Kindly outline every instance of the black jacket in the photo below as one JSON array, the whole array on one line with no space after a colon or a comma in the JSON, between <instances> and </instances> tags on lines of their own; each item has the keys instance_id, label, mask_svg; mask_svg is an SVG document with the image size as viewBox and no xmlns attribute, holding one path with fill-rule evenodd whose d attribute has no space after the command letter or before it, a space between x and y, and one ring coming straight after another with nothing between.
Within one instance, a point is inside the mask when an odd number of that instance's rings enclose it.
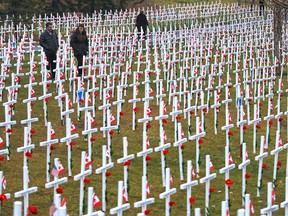
<instances>
[{"instance_id":1,"label":"black jacket","mask_svg":"<svg viewBox=\"0 0 288 216\"><path fill-rule=\"evenodd\" d=\"M46 29L40 36L40 47L41 45L44 49L45 53L48 52L57 52L59 46L58 42L58 38L56 33L53 29L51 35Z\"/></svg>"},{"instance_id":2,"label":"black jacket","mask_svg":"<svg viewBox=\"0 0 288 216\"><path fill-rule=\"evenodd\" d=\"M141 13L137 16L136 21L136 26L138 29L138 31L140 31L142 26L144 33L146 30L148 25L148 21L144 13Z\"/></svg>"},{"instance_id":3,"label":"black jacket","mask_svg":"<svg viewBox=\"0 0 288 216\"><path fill-rule=\"evenodd\" d=\"M74 50L74 54L75 56L80 55L86 55L89 49L88 42L88 40L87 35L82 33L80 41L79 38L77 36L76 32L74 32L71 39L70 44L70 45Z\"/></svg>"}]
</instances>

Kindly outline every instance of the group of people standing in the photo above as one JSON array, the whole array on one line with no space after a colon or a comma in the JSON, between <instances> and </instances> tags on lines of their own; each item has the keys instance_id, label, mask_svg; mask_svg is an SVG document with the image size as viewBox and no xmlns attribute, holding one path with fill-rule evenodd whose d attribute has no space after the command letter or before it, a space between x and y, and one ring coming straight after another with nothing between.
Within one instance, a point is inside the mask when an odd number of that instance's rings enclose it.
<instances>
[{"instance_id":1,"label":"group of people standing","mask_svg":"<svg viewBox=\"0 0 288 216\"><path fill-rule=\"evenodd\" d=\"M56 57L56 56L59 46L58 38L56 33L51 22L47 22L46 25L46 30L41 34L40 39L40 44L43 48L48 62L47 67L46 69L52 74L52 78L55 79ZM87 56L89 49L88 38L83 24L79 24L79 25L75 31L74 31L70 41L70 45L72 48L74 52L74 56L76 57L78 66L77 65L78 71L78 76L82 76L82 71L83 71L82 67L83 63L83 56Z\"/></svg>"},{"instance_id":2,"label":"group of people standing","mask_svg":"<svg viewBox=\"0 0 288 216\"><path fill-rule=\"evenodd\" d=\"M56 58L56 54L59 46L57 34L56 33L51 22L46 22L46 30L41 34L40 39L40 44L43 48L48 62L47 70L51 72L53 79L55 79ZM71 36L70 46L73 48L74 54L77 60L78 76L82 77L83 56L87 56L89 49L88 38L83 24L79 24L77 28L73 33L72 38ZM138 33L138 40L140 40L143 32L143 39L146 40L146 36L148 23L147 17L142 10L138 15L136 19L136 25ZM260 17L264 12L264 0L259 0Z\"/></svg>"},{"instance_id":3,"label":"group of people standing","mask_svg":"<svg viewBox=\"0 0 288 216\"><path fill-rule=\"evenodd\" d=\"M40 46L43 47L47 60L48 64L46 69L52 74L52 78L55 79L56 60L56 56L59 46L58 38L56 32L53 28L53 24L50 22L46 22L46 29L40 36ZM89 48L88 37L83 24L79 24L75 31L74 31L70 41L70 46L73 48L74 56L77 60L77 66L78 72L77 76L82 77L82 73L83 71L82 67L83 63L83 57L88 54ZM148 23L148 21L143 11L141 11L136 20L136 25L138 32L138 37L140 40L141 31L143 31L144 39L146 39L146 34Z\"/></svg>"}]
</instances>

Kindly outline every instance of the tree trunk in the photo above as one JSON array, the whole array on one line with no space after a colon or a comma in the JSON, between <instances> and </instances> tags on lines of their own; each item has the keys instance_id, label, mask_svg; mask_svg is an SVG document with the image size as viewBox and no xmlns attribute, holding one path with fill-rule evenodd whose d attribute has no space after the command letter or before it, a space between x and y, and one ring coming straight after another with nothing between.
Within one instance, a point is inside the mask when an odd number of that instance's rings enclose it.
<instances>
[{"instance_id":1,"label":"tree trunk","mask_svg":"<svg viewBox=\"0 0 288 216\"><path fill-rule=\"evenodd\" d=\"M274 3L273 8L274 24L273 22L274 32L274 48L275 56L281 63L281 55L280 51L279 46L282 45L282 9L281 5L280 5L275 2ZM278 74L280 73L279 66L276 72Z\"/></svg>"}]
</instances>

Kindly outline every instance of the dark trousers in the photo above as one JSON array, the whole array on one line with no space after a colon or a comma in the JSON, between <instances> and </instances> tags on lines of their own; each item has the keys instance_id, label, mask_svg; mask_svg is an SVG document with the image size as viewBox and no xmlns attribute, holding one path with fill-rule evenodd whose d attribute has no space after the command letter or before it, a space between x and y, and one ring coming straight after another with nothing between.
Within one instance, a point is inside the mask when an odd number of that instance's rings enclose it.
<instances>
[{"instance_id":1,"label":"dark trousers","mask_svg":"<svg viewBox=\"0 0 288 216\"><path fill-rule=\"evenodd\" d=\"M143 33L143 37L146 41L146 32L147 28L142 26L141 28L141 26L139 27L140 26L137 27L138 33L138 40L140 40L141 36L141 29L142 27Z\"/></svg>"},{"instance_id":2,"label":"dark trousers","mask_svg":"<svg viewBox=\"0 0 288 216\"><path fill-rule=\"evenodd\" d=\"M261 17L263 13L264 16L264 4L260 4L259 6L260 12L259 10L259 14Z\"/></svg>"},{"instance_id":3,"label":"dark trousers","mask_svg":"<svg viewBox=\"0 0 288 216\"><path fill-rule=\"evenodd\" d=\"M47 52L45 53L47 58L48 64L46 67L46 69L47 69L49 73L50 71L54 80L55 77L55 71L52 70L56 69L56 62L54 62L56 59L56 52Z\"/></svg>"},{"instance_id":4,"label":"dark trousers","mask_svg":"<svg viewBox=\"0 0 288 216\"><path fill-rule=\"evenodd\" d=\"M78 74L81 75L82 75L82 68L79 68L80 67L84 66L83 65L83 55L75 55L76 59L77 58L78 65L77 69L78 68Z\"/></svg>"}]
</instances>

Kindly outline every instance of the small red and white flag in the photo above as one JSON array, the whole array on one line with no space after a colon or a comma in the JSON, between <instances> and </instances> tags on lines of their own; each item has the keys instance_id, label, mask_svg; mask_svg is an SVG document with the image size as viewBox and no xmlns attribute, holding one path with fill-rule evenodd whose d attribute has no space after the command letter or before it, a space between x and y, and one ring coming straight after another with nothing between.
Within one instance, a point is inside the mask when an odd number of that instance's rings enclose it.
<instances>
[{"instance_id":1,"label":"small red and white flag","mask_svg":"<svg viewBox=\"0 0 288 216\"><path fill-rule=\"evenodd\" d=\"M92 163L91 157L86 153L85 162L85 166L87 167L91 165Z\"/></svg>"},{"instance_id":2,"label":"small red and white flag","mask_svg":"<svg viewBox=\"0 0 288 216\"><path fill-rule=\"evenodd\" d=\"M35 82L35 75L33 74L31 74L31 78L32 82Z\"/></svg>"},{"instance_id":3,"label":"small red and white flag","mask_svg":"<svg viewBox=\"0 0 288 216\"><path fill-rule=\"evenodd\" d=\"M152 110L149 106L146 111L146 112L149 117L152 113Z\"/></svg>"},{"instance_id":4,"label":"small red and white flag","mask_svg":"<svg viewBox=\"0 0 288 216\"><path fill-rule=\"evenodd\" d=\"M108 148L106 152L106 157L109 158L110 158L110 150Z\"/></svg>"},{"instance_id":5,"label":"small red and white flag","mask_svg":"<svg viewBox=\"0 0 288 216\"><path fill-rule=\"evenodd\" d=\"M203 126L201 120L199 123L199 132L202 133L203 131Z\"/></svg>"},{"instance_id":6,"label":"small red and white flag","mask_svg":"<svg viewBox=\"0 0 288 216\"><path fill-rule=\"evenodd\" d=\"M229 151L228 155L229 165L233 164L234 163L232 157L232 155Z\"/></svg>"},{"instance_id":7,"label":"small red and white flag","mask_svg":"<svg viewBox=\"0 0 288 216\"><path fill-rule=\"evenodd\" d=\"M147 135L146 140L146 147L149 148L150 147L150 143Z\"/></svg>"},{"instance_id":8,"label":"small red and white flag","mask_svg":"<svg viewBox=\"0 0 288 216\"><path fill-rule=\"evenodd\" d=\"M232 114L228 113L228 120L231 125L232 121L231 115Z\"/></svg>"},{"instance_id":9,"label":"small red and white flag","mask_svg":"<svg viewBox=\"0 0 288 216\"><path fill-rule=\"evenodd\" d=\"M154 93L153 89L150 87L149 90L149 95L153 95Z\"/></svg>"},{"instance_id":10,"label":"small red and white flag","mask_svg":"<svg viewBox=\"0 0 288 216\"><path fill-rule=\"evenodd\" d=\"M250 208L250 215L253 216L254 216L254 209L252 201L250 200L249 206Z\"/></svg>"},{"instance_id":11,"label":"small red and white flag","mask_svg":"<svg viewBox=\"0 0 288 216\"><path fill-rule=\"evenodd\" d=\"M271 196L272 202L273 204L276 200L275 191L273 187L272 189L272 193Z\"/></svg>"},{"instance_id":12,"label":"small red and white flag","mask_svg":"<svg viewBox=\"0 0 288 216\"><path fill-rule=\"evenodd\" d=\"M66 198L63 198L61 202L61 207L66 206L67 202L66 203Z\"/></svg>"},{"instance_id":13,"label":"small red and white flag","mask_svg":"<svg viewBox=\"0 0 288 216\"><path fill-rule=\"evenodd\" d=\"M180 102L178 100L177 105L177 110L181 110Z\"/></svg>"},{"instance_id":14,"label":"small red and white flag","mask_svg":"<svg viewBox=\"0 0 288 216\"><path fill-rule=\"evenodd\" d=\"M4 145L5 142L4 141L0 136L0 147Z\"/></svg>"},{"instance_id":15,"label":"small red and white flag","mask_svg":"<svg viewBox=\"0 0 288 216\"><path fill-rule=\"evenodd\" d=\"M101 202L97 195L94 193L93 196L93 207L96 208L101 205Z\"/></svg>"},{"instance_id":16,"label":"small red and white flag","mask_svg":"<svg viewBox=\"0 0 288 216\"><path fill-rule=\"evenodd\" d=\"M71 132L74 133L76 132L76 128L73 122L71 122L70 125Z\"/></svg>"},{"instance_id":17,"label":"small red and white flag","mask_svg":"<svg viewBox=\"0 0 288 216\"><path fill-rule=\"evenodd\" d=\"M16 75L14 78L14 82L17 83L19 82L19 76Z\"/></svg>"},{"instance_id":18,"label":"small red and white flag","mask_svg":"<svg viewBox=\"0 0 288 216\"><path fill-rule=\"evenodd\" d=\"M71 99L70 98L68 102L69 108L72 108L73 107L73 103Z\"/></svg>"},{"instance_id":19,"label":"small red and white flag","mask_svg":"<svg viewBox=\"0 0 288 216\"><path fill-rule=\"evenodd\" d=\"M112 113L110 113L110 124L114 124L116 121L116 119Z\"/></svg>"},{"instance_id":20,"label":"small red and white flag","mask_svg":"<svg viewBox=\"0 0 288 216\"><path fill-rule=\"evenodd\" d=\"M92 105L92 100L90 95L88 95L88 99L87 97L88 103L90 105Z\"/></svg>"},{"instance_id":21,"label":"small red and white flag","mask_svg":"<svg viewBox=\"0 0 288 216\"><path fill-rule=\"evenodd\" d=\"M33 98L36 94L35 90L32 88L31 89L31 95Z\"/></svg>"},{"instance_id":22,"label":"small red and white flag","mask_svg":"<svg viewBox=\"0 0 288 216\"><path fill-rule=\"evenodd\" d=\"M283 145L283 144L281 136L279 136L278 147L284 146Z\"/></svg>"},{"instance_id":23,"label":"small red and white flag","mask_svg":"<svg viewBox=\"0 0 288 216\"><path fill-rule=\"evenodd\" d=\"M56 135L55 130L51 127L50 133L51 137L55 137Z\"/></svg>"},{"instance_id":24,"label":"small red and white flag","mask_svg":"<svg viewBox=\"0 0 288 216\"><path fill-rule=\"evenodd\" d=\"M148 181L146 181L146 196L149 196L150 194L150 187Z\"/></svg>"},{"instance_id":25,"label":"small red and white flag","mask_svg":"<svg viewBox=\"0 0 288 216\"><path fill-rule=\"evenodd\" d=\"M212 163L211 158L209 162L210 171L212 171L214 169L214 165Z\"/></svg>"},{"instance_id":26,"label":"small red and white flag","mask_svg":"<svg viewBox=\"0 0 288 216\"><path fill-rule=\"evenodd\" d=\"M247 161L249 159L247 149L245 155Z\"/></svg>"},{"instance_id":27,"label":"small red and white flag","mask_svg":"<svg viewBox=\"0 0 288 216\"><path fill-rule=\"evenodd\" d=\"M95 123L95 121L91 115L90 120L91 125L94 125Z\"/></svg>"},{"instance_id":28,"label":"small red and white flag","mask_svg":"<svg viewBox=\"0 0 288 216\"><path fill-rule=\"evenodd\" d=\"M110 100L110 96L107 92L105 99L106 97L106 101L109 101Z\"/></svg>"},{"instance_id":29,"label":"small red and white flag","mask_svg":"<svg viewBox=\"0 0 288 216\"><path fill-rule=\"evenodd\" d=\"M136 86L135 89L136 96L137 96L139 91L138 86Z\"/></svg>"},{"instance_id":30,"label":"small red and white flag","mask_svg":"<svg viewBox=\"0 0 288 216\"><path fill-rule=\"evenodd\" d=\"M6 177L3 176L2 181L2 186L3 190L6 190L7 186L7 181Z\"/></svg>"},{"instance_id":31,"label":"small red and white flag","mask_svg":"<svg viewBox=\"0 0 288 216\"><path fill-rule=\"evenodd\" d=\"M182 139L186 137L185 136L183 128L181 128L181 135Z\"/></svg>"},{"instance_id":32,"label":"small red and white flag","mask_svg":"<svg viewBox=\"0 0 288 216\"><path fill-rule=\"evenodd\" d=\"M168 142L167 141L167 134L165 130L163 134L164 143ZM1 147L1 143L0 145Z\"/></svg>"},{"instance_id":33,"label":"small red and white flag","mask_svg":"<svg viewBox=\"0 0 288 216\"><path fill-rule=\"evenodd\" d=\"M263 146L264 150L267 150L268 149L268 145L266 141L266 139L264 139L264 143Z\"/></svg>"},{"instance_id":34,"label":"small red and white flag","mask_svg":"<svg viewBox=\"0 0 288 216\"><path fill-rule=\"evenodd\" d=\"M123 187L122 192L122 198L124 203L126 203L128 200L128 196L127 191L125 187Z\"/></svg>"},{"instance_id":35,"label":"small red and white flag","mask_svg":"<svg viewBox=\"0 0 288 216\"><path fill-rule=\"evenodd\" d=\"M164 114L167 114L167 108L165 103L164 102L163 110Z\"/></svg>"},{"instance_id":36,"label":"small red and white flag","mask_svg":"<svg viewBox=\"0 0 288 216\"><path fill-rule=\"evenodd\" d=\"M191 174L192 180L194 178L196 174L195 175L195 170L193 166L192 166L191 170Z\"/></svg>"},{"instance_id":37,"label":"small red and white flag","mask_svg":"<svg viewBox=\"0 0 288 216\"><path fill-rule=\"evenodd\" d=\"M174 184L173 183L173 178L171 173L170 175L170 185Z\"/></svg>"},{"instance_id":38,"label":"small red and white flag","mask_svg":"<svg viewBox=\"0 0 288 216\"><path fill-rule=\"evenodd\" d=\"M64 173L65 170L62 164L60 163L59 163L57 168L58 172L58 174L60 174Z\"/></svg>"}]
</instances>

